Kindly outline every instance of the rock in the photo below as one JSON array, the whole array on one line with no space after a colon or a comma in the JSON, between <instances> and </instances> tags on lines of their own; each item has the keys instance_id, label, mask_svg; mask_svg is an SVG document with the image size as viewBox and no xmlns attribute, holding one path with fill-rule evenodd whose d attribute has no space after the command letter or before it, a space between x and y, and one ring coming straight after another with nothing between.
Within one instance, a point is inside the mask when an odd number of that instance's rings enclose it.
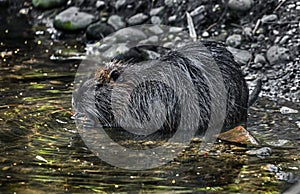
<instances>
[{"instance_id":1,"label":"rock","mask_svg":"<svg viewBox=\"0 0 300 194\"><path fill-rule=\"evenodd\" d=\"M257 54L255 57L254 62L255 63L265 64L266 62L266 61L265 57L261 54Z\"/></svg>"},{"instance_id":2,"label":"rock","mask_svg":"<svg viewBox=\"0 0 300 194\"><path fill-rule=\"evenodd\" d=\"M207 38L211 35L206 31L204 31L201 36L204 38Z\"/></svg>"},{"instance_id":3,"label":"rock","mask_svg":"<svg viewBox=\"0 0 300 194\"><path fill-rule=\"evenodd\" d=\"M96 7L97 9L101 8L105 6L105 2L104 1L100 1L100 0L96 2Z\"/></svg>"},{"instance_id":4,"label":"rock","mask_svg":"<svg viewBox=\"0 0 300 194\"><path fill-rule=\"evenodd\" d=\"M138 41L145 40L147 37L145 33L137 29L129 27L130 28L125 28L120 30L115 33L115 37L120 41Z\"/></svg>"},{"instance_id":5,"label":"rock","mask_svg":"<svg viewBox=\"0 0 300 194\"><path fill-rule=\"evenodd\" d=\"M236 143L247 145L259 145L259 143L246 129L242 126L237 126L235 128L225 132L221 133L217 136L217 138L222 140L231 142Z\"/></svg>"},{"instance_id":6,"label":"rock","mask_svg":"<svg viewBox=\"0 0 300 194\"><path fill-rule=\"evenodd\" d=\"M38 8L47 9L63 5L67 3L67 0L32 0L32 2L33 6Z\"/></svg>"},{"instance_id":7,"label":"rock","mask_svg":"<svg viewBox=\"0 0 300 194\"><path fill-rule=\"evenodd\" d=\"M242 11L246 11L250 9L254 3L254 1L252 0L229 0L228 5L229 8L233 10Z\"/></svg>"},{"instance_id":8,"label":"rock","mask_svg":"<svg viewBox=\"0 0 300 194\"><path fill-rule=\"evenodd\" d=\"M112 26L115 30L118 30L125 27L126 25L125 23L120 16L116 15L111 15L113 16L110 16L107 22L108 24Z\"/></svg>"},{"instance_id":9,"label":"rock","mask_svg":"<svg viewBox=\"0 0 300 194\"><path fill-rule=\"evenodd\" d=\"M278 20L278 16L276 14L273 14L269 15L264 15L261 20L262 23L266 23L273 22L277 20Z\"/></svg>"},{"instance_id":10,"label":"rock","mask_svg":"<svg viewBox=\"0 0 300 194\"><path fill-rule=\"evenodd\" d=\"M228 46L237 47L241 45L242 38L241 35L237 34L234 34L230 36L226 39L226 43Z\"/></svg>"},{"instance_id":11,"label":"rock","mask_svg":"<svg viewBox=\"0 0 300 194\"><path fill-rule=\"evenodd\" d=\"M152 33L157 34L162 34L164 32L162 28L161 30L161 27L159 25L155 25L150 27L149 28L149 29Z\"/></svg>"},{"instance_id":12,"label":"rock","mask_svg":"<svg viewBox=\"0 0 300 194\"><path fill-rule=\"evenodd\" d=\"M86 35L87 39L94 40L99 40L105 37L114 32L114 28L108 24L100 22L99 22L89 25L86 31Z\"/></svg>"},{"instance_id":13,"label":"rock","mask_svg":"<svg viewBox=\"0 0 300 194\"><path fill-rule=\"evenodd\" d=\"M149 16L144 14L145 13L139 13L131 17L127 20L127 23L130 25L137 25L142 23L149 18Z\"/></svg>"},{"instance_id":14,"label":"rock","mask_svg":"<svg viewBox=\"0 0 300 194\"><path fill-rule=\"evenodd\" d=\"M280 113L283 114L295 114L299 113L299 111L294 109L292 109L288 107L283 106L283 107L280 108Z\"/></svg>"},{"instance_id":15,"label":"rock","mask_svg":"<svg viewBox=\"0 0 300 194\"><path fill-rule=\"evenodd\" d=\"M115 3L115 7L118 11L118 9L126 4L126 0L117 0L117 2Z\"/></svg>"},{"instance_id":16,"label":"rock","mask_svg":"<svg viewBox=\"0 0 300 194\"><path fill-rule=\"evenodd\" d=\"M79 8L75 7L70 7L57 15L54 20L54 26L59 29L67 31L74 31L84 29L90 24L93 22L94 18L94 16L90 14L83 12L79 12Z\"/></svg>"},{"instance_id":17,"label":"rock","mask_svg":"<svg viewBox=\"0 0 300 194\"><path fill-rule=\"evenodd\" d=\"M160 7L151 9L149 14L151 15L149 16L155 16L159 14L160 12L164 10L164 7L162 6Z\"/></svg>"},{"instance_id":18,"label":"rock","mask_svg":"<svg viewBox=\"0 0 300 194\"><path fill-rule=\"evenodd\" d=\"M146 44L152 44L157 43L159 39L158 36L152 36L148 38L148 39L140 41L140 43L141 45Z\"/></svg>"},{"instance_id":19,"label":"rock","mask_svg":"<svg viewBox=\"0 0 300 194\"><path fill-rule=\"evenodd\" d=\"M151 19L151 23L153 24L157 24L157 25L161 24L162 21L161 21L160 17L156 16L152 16Z\"/></svg>"},{"instance_id":20,"label":"rock","mask_svg":"<svg viewBox=\"0 0 300 194\"><path fill-rule=\"evenodd\" d=\"M177 16L175 15L171 16L168 18L169 23L170 22L174 22L177 18Z\"/></svg>"},{"instance_id":21,"label":"rock","mask_svg":"<svg viewBox=\"0 0 300 194\"><path fill-rule=\"evenodd\" d=\"M271 156L272 152L272 149L268 147L264 147L256 150L250 150L246 152L247 154L251 155L255 155L260 158L265 158Z\"/></svg>"},{"instance_id":22,"label":"rock","mask_svg":"<svg viewBox=\"0 0 300 194\"><path fill-rule=\"evenodd\" d=\"M199 15L200 14L204 15L206 13L205 6L202 5L196 8L192 11L191 11L190 15L193 17Z\"/></svg>"},{"instance_id":23,"label":"rock","mask_svg":"<svg viewBox=\"0 0 300 194\"><path fill-rule=\"evenodd\" d=\"M252 56L250 52L245 50L238 49L231 47L227 47L228 49L233 55L236 61L242 65L244 65L248 63Z\"/></svg>"},{"instance_id":24,"label":"rock","mask_svg":"<svg viewBox=\"0 0 300 194\"><path fill-rule=\"evenodd\" d=\"M114 45L103 53L103 56L107 58L112 58L119 54L125 53L125 52L129 51L129 48L125 45L127 44L116 44Z\"/></svg>"},{"instance_id":25,"label":"rock","mask_svg":"<svg viewBox=\"0 0 300 194\"><path fill-rule=\"evenodd\" d=\"M174 0L164 0L164 4L168 7L172 7L174 4Z\"/></svg>"},{"instance_id":26,"label":"rock","mask_svg":"<svg viewBox=\"0 0 300 194\"><path fill-rule=\"evenodd\" d=\"M271 65L273 65L277 63L289 61L290 59L290 57L288 53L289 50L283 47L275 46L273 46L269 48L266 54L268 60Z\"/></svg>"}]
</instances>

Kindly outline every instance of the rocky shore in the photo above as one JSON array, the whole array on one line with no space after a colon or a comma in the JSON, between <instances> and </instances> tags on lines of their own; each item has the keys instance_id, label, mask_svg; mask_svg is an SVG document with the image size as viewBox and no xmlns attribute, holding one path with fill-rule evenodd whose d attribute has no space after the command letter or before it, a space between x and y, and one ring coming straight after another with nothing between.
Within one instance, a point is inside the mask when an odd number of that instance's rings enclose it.
<instances>
[{"instance_id":1,"label":"rocky shore","mask_svg":"<svg viewBox=\"0 0 300 194\"><path fill-rule=\"evenodd\" d=\"M108 35L122 28L143 24L159 24L179 27L187 31L187 11L192 18L198 39L211 39L224 42L235 56L237 61L242 64L244 74L251 87L251 82L260 76L263 82L263 90L262 95L277 99L286 99L296 102L300 102L300 65L299 61L300 41L300 2L293 0L209 0L194 1L190 0L113 0L109 1L93 0L27 0L22 3L14 1L1 0L0 4L10 9L14 6L19 14L27 15L33 26L46 26L45 33L49 33L49 37L58 41L62 40L75 39L84 44L97 42ZM153 37L152 42L158 41ZM175 41L177 37L171 37Z\"/></svg>"}]
</instances>

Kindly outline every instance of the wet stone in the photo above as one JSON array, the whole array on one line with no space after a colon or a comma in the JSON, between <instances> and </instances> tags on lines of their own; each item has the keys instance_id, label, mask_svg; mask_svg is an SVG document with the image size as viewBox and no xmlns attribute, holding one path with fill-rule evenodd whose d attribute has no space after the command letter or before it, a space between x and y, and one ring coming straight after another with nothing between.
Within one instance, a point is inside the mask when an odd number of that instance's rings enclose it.
<instances>
[{"instance_id":1,"label":"wet stone","mask_svg":"<svg viewBox=\"0 0 300 194\"><path fill-rule=\"evenodd\" d=\"M119 0L115 3L115 7L118 11L118 9L126 4L126 0Z\"/></svg>"},{"instance_id":2,"label":"wet stone","mask_svg":"<svg viewBox=\"0 0 300 194\"><path fill-rule=\"evenodd\" d=\"M248 63L252 56L250 52L245 50L233 48L234 47L228 47L228 49L233 55L236 61L242 65L244 65Z\"/></svg>"},{"instance_id":3,"label":"wet stone","mask_svg":"<svg viewBox=\"0 0 300 194\"><path fill-rule=\"evenodd\" d=\"M174 22L177 18L177 16L175 15L171 16L168 18L169 23L170 22Z\"/></svg>"},{"instance_id":4,"label":"wet stone","mask_svg":"<svg viewBox=\"0 0 300 194\"><path fill-rule=\"evenodd\" d=\"M92 24L88 27L86 31L86 35L87 39L94 40L99 40L105 37L114 32L114 28L111 26L105 23L99 22Z\"/></svg>"},{"instance_id":5,"label":"wet stone","mask_svg":"<svg viewBox=\"0 0 300 194\"><path fill-rule=\"evenodd\" d=\"M96 4L96 6L98 9L104 7L105 6L105 2L103 1L97 1Z\"/></svg>"},{"instance_id":6,"label":"wet stone","mask_svg":"<svg viewBox=\"0 0 300 194\"><path fill-rule=\"evenodd\" d=\"M125 27L126 25L125 23L120 16L116 15L111 15L113 16L110 16L107 22L108 24L112 26L115 30L118 30Z\"/></svg>"},{"instance_id":7,"label":"wet stone","mask_svg":"<svg viewBox=\"0 0 300 194\"><path fill-rule=\"evenodd\" d=\"M229 8L233 10L241 11L245 11L250 9L254 3L254 1L252 0L229 0L228 5Z\"/></svg>"},{"instance_id":8,"label":"wet stone","mask_svg":"<svg viewBox=\"0 0 300 194\"><path fill-rule=\"evenodd\" d=\"M162 6L160 7L151 9L150 14L150 16L154 16L159 14L160 13L164 10L164 7Z\"/></svg>"},{"instance_id":9,"label":"wet stone","mask_svg":"<svg viewBox=\"0 0 300 194\"><path fill-rule=\"evenodd\" d=\"M157 24L158 25L162 23L162 22L160 18L161 17L156 16L152 16L151 19L151 23L153 24Z\"/></svg>"},{"instance_id":10,"label":"wet stone","mask_svg":"<svg viewBox=\"0 0 300 194\"><path fill-rule=\"evenodd\" d=\"M268 147L264 147L256 150L250 150L246 152L247 154L251 155L255 155L260 158L265 158L271 156L272 152L272 149Z\"/></svg>"},{"instance_id":11,"label":"wet stone","mask_svg":"<svg viewBox=\"0 0 300 194\"><path fill-rule=\"evenodd\" d=\"M264 15L261 20L263 22L261 23L266 23L273 22L277 20L278 20L278 16L276 14L272 14L270 15Z\"/></svg>"},{"instance_id":12,"label":"wet stone","mask_svg":"<svg viewBox=\"0 0 300 194\"><path fill-rule=\"evenodd\" d=\"M116 32L115 35L116 38L121 41L138 41L145 40L147 37L145 33L137 29L133 28L126 28L122 29Z\"/></svg>"},{"instance_id":13,"label":"wet stone","mask_svg":"<svg viewBox=\"0 0 300 194\"><path fill-rule=\"evenodd\" d=\"M204 15L206 11L205 8L206 7L202 5L198 7L192 11L191 11L190 15L193 17L194 16L196 16L200 14Z\"/></svg>"},{"instance_id":14,"label":"wet stone","mask_svg":"<svg viewBox=\"0 0 300 194\"><path fill-rule=\"evenodd\" d=\"M234 34L230 36L226 39L226 44L229 46L235 47L239 47L241 44L242 39L241 35L237 34Z\"/></svg>"},{"instance_id":15,"label":"wet stone","mask_svg":"<svg viewBox=\"0 0 300 194\"><path fill-rule=\"evenodd\" d=\"M290 60L290 57L288 53L289 50L283 47L275 46L273 46L269 48L266 55L268 60L271 65L274 65L281 62L286 62Z\"/></svg>"},{"instance_id":16,"label":"wet stone","mask_svg":"<svg viewBox=\"0 0 300 194\"><path fill-rule=\"evenodd\" d=\"M80 12L78 7L70 7L57 15L54 20L54 26L59 29L69 31L74 31L84 29L90 24L93 22L94 18L94 16L90 14L84 12Z\"/></svg>"},{"instance_id":17,"label":"wet stone","mask_svg":"<svg viewBox=\"0 0 300 194\"><path fill-rule=\"evenodd\" d=\"M34 7L45 9L49 9L55 7L57 7L63 5L67 3L67 0L32 0L32 3Z\"/></svg>"},{"instance_id":18,"label":"wet stone","mask_svg":"<svg viewBox=\"0 0 300 194\"><path fill-rule=\"evenodd\" d=\"M256 63L265 64L266 62L266 61L265 57L261 54L256 54L254 59L254 63Z\"/></svg>"},{"instance_id":19,"label":"wet stone","mask_svg":"<svg viewBox=\"0 0 300 194\"><path fill-rule=\"evenodd\" d=\"M143 23L143 22L149 18L149 16L144 14L145 13L140 13L138 14L137 14L131 17L127 20L127 23L130 25L135 25Z\"/></svg>"}]
</instances>

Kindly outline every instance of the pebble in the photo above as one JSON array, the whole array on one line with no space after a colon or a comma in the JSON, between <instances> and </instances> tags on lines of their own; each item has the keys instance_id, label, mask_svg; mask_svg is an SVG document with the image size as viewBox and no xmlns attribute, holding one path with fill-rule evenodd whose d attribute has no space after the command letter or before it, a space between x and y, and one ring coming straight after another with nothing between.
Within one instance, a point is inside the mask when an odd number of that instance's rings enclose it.
<instances>
[{"instance_id":1,"label":"pebble","mask_svg":"<svg viewBox=\"0 0 300 194\"><path fill-rule=\"evenodd\" d=\"M149 29L152 33L157 34L162 34L164 32L158 25L154 25L154 26L149 27Z\"/></svg>"},{"instance_id":2,"label":"pebble","mask_svg":"<svg viewBox=\"0 0 300 194\"><path fill-rule=\"evenodd\" d=\"M151 9L149 14L151 15L149 16L156 16L157 15L164 10L164 6L162 6L160 7Z\"/></svg>"},{"instance_id":3,"label":"pebble","mask_svg":"<svg viewBox=\"0 0 300 194\"><path fill-rule=\"evenodd\" d=\"M229 46L235 47L235 48L240 46L241 45L242 37L242 36L238 34L234 34L230 36L226 39L226 44Z\"/></svg>"},{"instance_id":4,"label":"pebble","mask_svg":"<svg viewBox=\"0 0 300 194\"><path fill-rule=\"evenodd\" d=\"M283 37L282 37L279 43L281 44L285 44L286 43L289 38L290 40L290 36L286 35Z\"/></svg>"},{"instance_id":5,"label":"pebble","mask_svg":"<svg viewBox=\"0 0 300 194\"><path fill-rule=\"evenodd\" d=\"M246 152L247 154L251 155L255 155L260 158L265 158L271 156L272 152L272 149L269 147L265 147L255 150L250 150Z\"/></svg>"},{"instance_id":6,"label":"pebble","mask_svg":"<svg viewBox=\"0 0 300 194\"><path fill-rule=\"evenodd\" d=\"M116 4L115 2L115 7L117 10L121 7L126 4L126 0L117 0Z\"/></svg>"},{"instance_id":7,"label":"pebble","mask_svg":"<svg viewBox=\"0 0 300 194\"><path fill-rule=\"evenodd\" d=\"M205 8L206 7L202 5L198 7L192 11L191 11L190 15L193 17L194 16L198 16L196 15L203 14L204 15L206 11Z\"/></svg>"},{"instance_id":8,"label":"pebble","mask_svg":"<svg viewBox=\"0 0 300 194\"><path fill-rule=\"evenodd\" d=\"M233 55L236 61L242 65L243 65L247 64L250 60L252 56L250 52L245 50L238 49L231 47L227 47L228 49Z\"/></svg>"},{"instance_id":9,"label":"pebble","mask_svg":"<svg viewBox=\"0 0 300 194\"><path fill-rule=\"evenodd\" d=\"M207 38L211 35L206 31L204 31L201 36L204 38Z\"/></svg>"},{"instance_id":10,"label":"pebble","mask_svg":"<svg viewBox=\"0 0 300 194\"><path fill-rule=\"evenodd\" d=\"M264 55L260 54L256 54L255 56L254 63L266 64L264 63L266 63L266 59L265 59Z\"/></svg>"},{"instance_id":11,"label":"pebble","mask_svg":"<svg viewBox=\"0 0 300 194\"><path fill-rule=\"evenodd\" d=\"M156 16L152 16L151 19L151 23L154 24L158 25L162 23L161 19L159 18L161 17Z\"/></svg>"},{"instance_id":12,"label":"pebble","mask_svg":"<svg viewBox=\"0 0 300 194\"><path fill-rule=\"evenodd\" d=\"M270 15L264 15L261 20L262 23L266 23L273 22L278 20L278 16L276 14L272 14Z\"/></svg>"},{"instance_id":13,"label":"pebble","mask_svg":"<svg viewBox=\"0 0 300 194\"><path fill-rule=\"evenodd\" d=\"M254 1L252 0L229 0L228 5L229 8L233 10L242 11L246 11L250 9L254 3Z\"/></svg>"},{"instance_id":14,"label":"pebble","mask_svg":"<svg viewBox=\"0 0 300 194\"><path fill-rule=\"evenodd\" d=\"M94 16L90 14L84 12L80 12L78 7L71 7L67 9L58 14L55 18L53 22L55 27L62 30L71 31L79 30L84 29L90 24L93 22L94 18Z\"/></svg>"},{"instance_id":15,"label":"pebble","mask_svg":"<svg viewBox=\"0 0 300 194\"><path fill-rule=\"evenodd\" d=\"M273 65L277 63L284 62L288 61L290 58L289 54L288 53L289 50L283 47L275 46L273 46L269 48L266 55L268 60L271 65Z\"/></svg>"},{"instance_id":16,"label":"pebble","mask_svg":"<svg viewBox=\"0 0 300 194\"><path fill-rule=\"evenodd\" d=\"M164 4L169 7L172 7L174 4L174 0L164 0Z\"/></svg>"},{"instance_id":17,"label":"pebble","mask_svg":"<svg viewBox=\"0 0 300 194\"><path fill-rule=\"evenodd\" d=\"M87 39L92 40L99 40L105 37L114 32L114 28L108 24L100 22L99 22L89 25L86 31L86 35Z\"/></svg>"},{"instance_id":18,"label":"pebble","mask_svg":"<svg viewBox=\"0 0 300 194\"><path fill-rule=\"evenodd\" d=\"M110 16L107 22L108 24L112 26L115 30L118 30L125 27L126 25L125 23L120 16L116 15L111 15L113 16Z\"/></svg>"},{"instance_id":19,"label":"pebble","mask_svg":"<svg viewBox=\"0 0 300 194\"><path fill-rule=\"evenodd\" d=\"M67 3L67 0L32 0L32 3L34 7L45 9L48 9L56 7L61 6Z\"/></svg>"},{"instance_id":20,"label":"pebble","mask_svg":"<svg viewBox=\"0 0 300 194\"><path fill-rule=\"evenodd\" d=\"M120 41L138 41L145 40L147 37L145 33L139 30L134 28L135 27L127 27L129 28L125 28L118 31L114 34L116 38Z\"/></svg>"},{"instance_id":21,"label":"pebble","mask_svg":"<svg viewBox=\"0 0 300 194\"><path fill-rule=\"evenodd\" d=\"M174 16L170 16L168 19L169 22L173 22L177 19L177 15L172 15Z\"/></svg>"},{"instance_id":22,"label":"pebble","mask_svg":"<svg viewBox=\"0 0 300 194\"><path fill-rule=\"evenodd\" d=\"M279 111L280 111L281 114L295 114L299 113L299 111L288 107L282 106L284 107L281 107Z\"/></svg>"},{"instance_id":23,"label":"pebble","mask_svg":"<svg viewBox=\"0 0 300 194\"><path fill-rule=\"evenodd\" d=\"M142 23L149 18L149 16L144 14L145 13L139 13L131 17L127 20L127 23L130 25L137 25Z\"/></svg>"},{"instance_id":24,"label":"pebble","mask_svg":"<svg viewBox=\"0 0 300 194\"><path fill-rule=\"evenodd\" d=\"M103 1L97 1L96 4L96 8L98 8L98 9L103 7L105 4L105 2Z\"/></svg>"}]
</instances>

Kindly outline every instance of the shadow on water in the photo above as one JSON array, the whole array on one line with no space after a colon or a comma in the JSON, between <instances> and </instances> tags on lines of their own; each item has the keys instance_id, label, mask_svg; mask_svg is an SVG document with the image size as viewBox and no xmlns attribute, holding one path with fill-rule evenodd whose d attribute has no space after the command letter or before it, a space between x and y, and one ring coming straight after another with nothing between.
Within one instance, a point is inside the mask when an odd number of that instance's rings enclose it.
<instances>
[{"instance_id":1,"label":"shadow on water","mask_svg":"<svg viewBox=\"0 0 300 194\"><path fill-rule=\"evenodd\" d=\"M121 192L150 192L150 191L179 193L200 192L224 193L233 192L247 193L258 192L279 192L289 186L289 178L277 176L276 172L269 170L271 164L288 173L281 176L300 177L299 153L300 133L296 124L299 114L291 114L283 115L278 111L283 105L299 110L299 105L283 101L272 101L263 98L250 110L249 123L249 128L256 137L261 141L263 145L272 148L273 152L269 157L262 158L246 154L247 151L253 148L221 142L217 142L211 152L205 155L199 153L200 139L195 139L189 148L184 151L173 161L159 168L142 171L127 171L106 164L92 154L86 147L78 135L75 124L70 118L72 114L71 106L72 84L79 61L56 62L49 60L50 54L67 46L63 43L56 43L50 44L48 36L32 36L31 27L24 18L11 16L3 17L2 16L9 14L6 9L1 8L1 49L2 54L0 64L0 171L0 191L6 193L57 193L70 192L74 193ZM8 29L8 33L3 29L3 25Z\"/></svg>"}]
</instances>

